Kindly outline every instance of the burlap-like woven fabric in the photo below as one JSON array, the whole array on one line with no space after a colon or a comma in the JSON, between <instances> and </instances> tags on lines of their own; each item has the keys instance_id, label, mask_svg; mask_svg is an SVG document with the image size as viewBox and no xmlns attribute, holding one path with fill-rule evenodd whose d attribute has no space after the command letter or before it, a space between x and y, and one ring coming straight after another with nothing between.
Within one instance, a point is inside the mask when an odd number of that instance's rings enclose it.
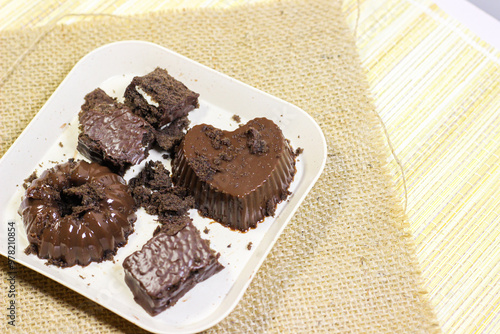
<instances>
[{"instance_id":1,"label":"burlap-like woven fabric","mask_svg":"<svg viewBox=\"0 0 500 334\"><path fill-rule=\"evenodd\" d=\"M283 233L234 312L208 332L280 332L289 333L332 332L432 332L438 330L433 314L420 287L420 278L411 242L404 230L404 216L399 201L392 190L392 181L385 168L385 160L390 153L369 97L369 89L358 59L353 35L344 21L340 1L285 1L221 10L210 9L166 12L138 17L121 18L115 17L98 18L68 26L45 27L39 30L0 33L0 69L1 155L5 152L78 60L97 47L117 40L138 39L157 43L301 107L313 116L324 131L329 149L326 167L320 179ZM141 332L138 328L107 310L64 287L26 268L20 268L17 277L18 330L39 333L66 332ZM4 258L0 267L3 285L6 279L7 266ZM6 289L2 287L2 304L6 299Z\"/></svg>"}]
</instances>

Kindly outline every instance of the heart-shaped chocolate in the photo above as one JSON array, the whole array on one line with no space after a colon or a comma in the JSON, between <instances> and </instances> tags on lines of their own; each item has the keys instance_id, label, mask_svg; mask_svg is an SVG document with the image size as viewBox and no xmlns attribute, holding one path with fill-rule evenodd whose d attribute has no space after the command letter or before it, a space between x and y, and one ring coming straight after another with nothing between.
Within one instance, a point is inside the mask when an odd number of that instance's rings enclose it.
<instances>
[{"instance_id":1,"label":"heart-shaped chocolate","mask_svg":"<svg viewBox=\"0 0 500 334\"><path fill-rule=\"evenodd\" d=\"M188 188L192 193L200 213L234 229L245 231L256 226L264 217L274 215L277 204L288 196L288 189L295 173L295 154L279 128L274 122L266 118L255 118L232 132L218 129L206 124L197 125L188 131L181 144L172 165L173 179L177 185Z\"/></svg>"}]
</instances>

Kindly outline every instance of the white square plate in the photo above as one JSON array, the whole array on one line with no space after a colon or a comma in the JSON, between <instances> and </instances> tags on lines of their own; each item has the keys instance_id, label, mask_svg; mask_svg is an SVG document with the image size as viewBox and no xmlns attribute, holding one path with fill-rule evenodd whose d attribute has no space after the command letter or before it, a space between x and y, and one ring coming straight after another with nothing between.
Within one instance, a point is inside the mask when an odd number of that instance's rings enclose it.
<instances>
[{"instance_id":1,"label":"white square plate","mask_svg":"<svg viewBox=\"0 0 500 334\"><path fill-rule=\"evenodd\" d=\"M70 288L143 328L155 333L193 333L209 328L224 318L236 305L280 234L322 172L326 159L326 143L321 129L309 115L299 108L220 73L155 44L139 41L125 41L102 46L80 60L0 161L0 177L2 181L0 196L0 214L2 225L0 232L0 254L8 256L8 222L16 226L14 260ZM202 233L203 238L210 240L212 248L221 254L220 261L226 268L193 288L177 304L153 318L137 304L125 283L122 262L128 255L137 250L150 238L158 223L142 209L139 210L134 232L125 246L119 249L113 261L92 263L86 267L57 268L33 255L26 256L23 252L28 243L21 218L17 212L24 190L22 183L35 169L39 176L42 171L70 158L82 158L76 150L78 131L77 116L86 94L100 86L110 95L121 99L125 88L134 76L147 74L158 66L167 69L170 74L200 94L200 108L190 113L191 126L201 123L207 123L223 129L231 130L239 126L231 117L239 114L243 123L256 117L266 117L278 124L295 149L299 147L304 149L297 162L297 173L291 186L292 195L278 206L275 216L267 218L254 229L244 233L233 231L198 215L194 209L189 212L195 224L202 232L208 227L209 233ZM170 161L163 159L162 153L152 150L148 160L161 160L170 170ZM141 170L143 163L126 172L125 179L129 180Z\"/></svg>"}]
</instances>

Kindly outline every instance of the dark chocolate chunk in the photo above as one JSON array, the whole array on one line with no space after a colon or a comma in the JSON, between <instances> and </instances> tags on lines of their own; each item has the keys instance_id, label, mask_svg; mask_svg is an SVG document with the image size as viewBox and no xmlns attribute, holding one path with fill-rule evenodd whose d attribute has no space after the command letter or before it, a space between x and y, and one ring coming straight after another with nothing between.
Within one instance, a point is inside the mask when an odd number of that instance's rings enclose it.
<instances>
[{"instance_id":1,"label":"dark chocolate chunk","mask_svg":"<svg viewBox=\"0 0 500 334\"><path fill-rule=\"evenodd\" d=\"M194 286L222 270L224 267L217 261L220 255L211 250L207 241L201 238L199 231L189 222L185 227L172 236L160 229L155 236L146 243L140 251L136 251L125 259L123 263L125 274L125 281L133 293L135 301L145 309L149 314L153 316L172 306Z\"/></svg>"}]
</instances>

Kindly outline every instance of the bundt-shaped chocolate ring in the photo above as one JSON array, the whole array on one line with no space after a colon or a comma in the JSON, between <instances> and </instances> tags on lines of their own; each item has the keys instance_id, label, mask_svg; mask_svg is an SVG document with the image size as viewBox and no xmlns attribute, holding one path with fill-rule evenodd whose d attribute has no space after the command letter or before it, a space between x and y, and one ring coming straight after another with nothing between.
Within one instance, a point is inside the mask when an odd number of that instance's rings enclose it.
<instances>
[{"instance_id":1,"label":"bundt-shaped chocolate ring","mask_svg":"<svg viewBox=\"0 0 500 334\"><path fill-rule=\"evenodd\" d=\"M128 235L133 232L133 224L136 220L135 211L135 202L124 179L107 168L96 163L89 163L82 161L69 160L43 172L28 188L19 210L23 220L32 252L54 264L65 267L77 264L84 266L93 261L99 262L116 253L116 249L126 243Z\"/></svg>"}]
</instances>

